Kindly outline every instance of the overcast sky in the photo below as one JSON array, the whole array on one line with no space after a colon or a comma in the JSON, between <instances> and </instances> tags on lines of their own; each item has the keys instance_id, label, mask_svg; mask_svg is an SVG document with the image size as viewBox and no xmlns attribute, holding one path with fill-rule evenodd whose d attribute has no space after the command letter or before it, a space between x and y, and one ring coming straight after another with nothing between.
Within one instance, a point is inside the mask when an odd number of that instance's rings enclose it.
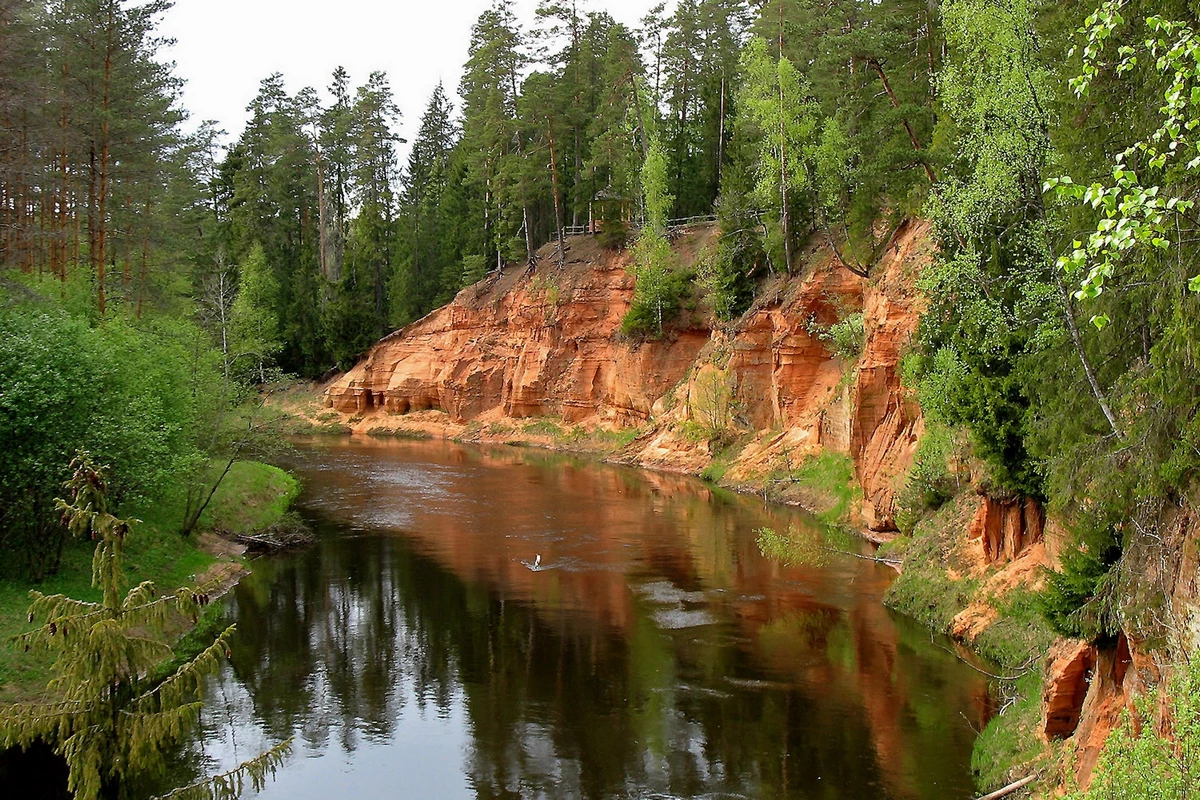
<instances>
[{"instance_id":1,"label":"overcast sky","mask_svg":"<svg viewBox=\"0 0 1200 800\"><path fill-rule=\"evenodd\" d=\"M175 0L175 6L163 17L160 33L177 41L169 54L177 64L177 74L186 81L182 102L191 114L189 129L205 119L215 119L235 139L247 119L245 108L257 92L259 81L275 72L283 73L290 93L311 85L324 92L337 65L347 68L356 87L374 70L385 70L403 114L402 134L411 139L429 96L440 79L451 96L455 96L474 21L492 0L240 0ZM607 11L619 22L634 26L658 0L592 0L581 7ZM516 0L517 14L526 27L533 22L537 0Z\"/></svg>"}]
</instances>

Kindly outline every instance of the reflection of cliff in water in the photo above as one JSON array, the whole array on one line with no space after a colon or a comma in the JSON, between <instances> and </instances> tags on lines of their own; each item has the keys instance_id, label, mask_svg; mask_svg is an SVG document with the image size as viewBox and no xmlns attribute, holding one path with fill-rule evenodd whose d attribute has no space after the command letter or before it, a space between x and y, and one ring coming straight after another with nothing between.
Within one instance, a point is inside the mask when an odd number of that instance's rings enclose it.
<instances>
[{"instance_id":1,"label":"reflection of cliff in water","mask_svg":"<svg viewBox=\"0 0 1200 800\"><path fill-rule=\"evenodd\" d=\"M515 451L483 452L436 445L395 445L305 453L300 469L308 484L309 513L323 536L316 550L293 559L259 562L254 576L236 590L234 668L219 692L243 739L296 737L301 755L337 748L346 753L399 738L413 716L465 720L458 763L411 763L406 770L466 770L471 794L480 798L672 796L911 798L967 796L970 786L966 770L973 734L961 711L978 726L987 690L980 678L929 642L927 633L887 613L878 601L890 575L876 565L847 558L820 567L784 569L759 556L751 531L761 525L801 524L801 516L712 492L692 480L609 469ZM562 568L533 572L519 562L536 554ZM424 471L428 476L416 498L404 486ZM219 707L207 716L213 732L225 722Z\"/></svg>"}]
</instances>

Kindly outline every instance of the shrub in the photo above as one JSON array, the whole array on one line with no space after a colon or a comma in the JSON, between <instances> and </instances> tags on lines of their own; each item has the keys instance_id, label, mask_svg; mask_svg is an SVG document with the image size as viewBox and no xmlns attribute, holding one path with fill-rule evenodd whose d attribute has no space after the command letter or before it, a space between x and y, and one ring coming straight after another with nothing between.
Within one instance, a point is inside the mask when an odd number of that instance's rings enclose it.
<instances>
[{"instance_id":1,"label":"shrub","mask_svg":"<svg viewBox=\"0 0 1200 800\"><path fill-rule=\"evenodd\" d=\"M1062 635L1093 640L1111 639L1118 632L1119 624L1115 617L1115 587L1112 582L1113 570L1121 555L1120 543L1114 528L1100 523L1085 523L1075 533L1073 545L1064 551L1060 571L1050 571L1040 598L1041 610L1050 626Z\"/></svg>"},{"instance_id":2,"label":"shrub","mask_svg":"<svg viewBox=\"0 0 1200 800\"><path fill-rule=\"evenodd\" d=\"M847 362L857 360L865 345L865 320L862 312L847 312L843 309L838 308L839 318L837 322L828 326L823 326L817 323L814 317L810 317L806 325L809 334L823 343L835 357Z\"/></svg>"},{"instance_id":3,"label":"shrub","mask_svg":"<svg viewBox=\"0 0 1200 800\"><path fill-rule=\"evenodd\" d=\"M622 321L622 333L631 337L660 338L672 322L677 320L685 305L685 300L691 296L694 274L691 270L673 269L662 270L654 269L638 269L637 282L633 303Z\"/></svg>"},{"instance_id":4,"label":"shrub","mask_svg":"<svg viewBox=\"0 0 1200 800\"><path fill-rule=\"evenodd\" d=\"M1088 791L1069 794L1069 800L1183 800L1194 796L1200 783L1200 659L1194 659L1168 682L1170 737L1166 736L1153 724L1140 724L1125 711L1122 723L1110 736L1101 753L1095 776ZM1151 695L1138 704L1138 716L1147 721L1154 719L1157 698Z\"/></svg>"},{"instance_id":5,"label":"shrub","mask_svg":"<svg viewBox=\"0 0 1200 800\"><path fill-rule=\"evenodd\" d=\"M630 235L630 226L623 220L605 221L597 238L601 247L610 250L621 250L627 246Z\"/></svg>"},{"instance_id":6,"label":"shrub","mask_svg":"<svg viewBox=\"0 0 1200 800\"><path fill-rule=\"evenodd\" d=\"M955 448L952 434L949 429L932 421L920 441L911 467L897 499L897 524L902 532L911 533L916 524L927 512L937 510L954 495L957 489L957 482L949 467L949 462Z\"/></svg>"},{"instance_id":7,"label":"shrub","mask_svg":"<svg viewBox=\"0 0 1200 800\"><path fill-rule=\"evenodd\" d=\"M76 451L85 450L112 467L111 487L114 504L156 495L200 458L196 442L198 417L205 411L221 381L212 350L196 344L203 335L185 323L132 324L117 317L94 329L84 320L39 307L10 306L0 310L0 440L6 444L0 450L0 549L10 554L6 560L39 579L57 570L66 535L51 504L67 476L67 466Z\"/></svg>"}]
</instances>

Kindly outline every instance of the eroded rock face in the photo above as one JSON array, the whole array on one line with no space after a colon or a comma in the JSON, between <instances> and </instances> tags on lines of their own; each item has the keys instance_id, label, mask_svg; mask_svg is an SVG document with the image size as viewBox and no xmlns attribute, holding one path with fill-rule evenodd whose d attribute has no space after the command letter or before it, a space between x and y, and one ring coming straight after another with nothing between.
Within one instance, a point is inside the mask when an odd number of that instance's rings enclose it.
<instances>
[{"instance_id":1,"label":"eroded rock face","mask_svg":"<svg viewBox=\"0 0 1200 800\"><path fill-rule=\"evenodd\" d=\"M1047 658L1046 679L1043 690L1042 734L1046 738L1065 738L1074 734L1079 724L1084 704L1091 686L1097 659L1097 649L1088 643L1076 640L1063 640L1055 644Z\"/></svg>"},{"instance_id":2,"label":"eroded rock face","mask_svg":"<svg viewBox=\"0 0 1200 800\"><path fill-rule=\"evenodd\" d=\"M327 388L327 403L338 411L363 414L379 409L394 415L431 409L445 411L454 421L468 421L493 410L512 418L556 416L570 423L596 416L614 425L631 426L647 422L653 402L683 377L710 336L707 327L681 331L661 342L634 343L617 336L633 296L634 282L625 269L628 256L601 250L591 238L575 238L568 252L569 262L560 272L544 260L541 274L531 276L513 268L502 278L464 290L452 303L380 341L358 365ZM712 232L702 231L690 236L707 237Z\"/></svg>"},{"instance_id":3,"label":"eroded rock face","mask_svg":"<svg viewBox=\"0 0 1200 800\"><path fill-rule=\"evenodd\" d=\"M978 544L982 551L983 560L988 564L1015 561L1028 547L1042 542L1045 525L1045 515L1042 507L1034 498L1000 499L985 495L975 516L970 524L967 534L969 540Z\"/></svg>"},{"instance_id":4,"label":"eroded rock face","mask_svg":"<svg viewBox=\"0 0 1200 800\"><path fill-rule=\"evenodd\" d=\"M782 460L794 464L822 448L851 455L863 487L862 519L875 531L894 531L895 498L924 426L919 408L901 389L897 365L916 328L921 302L911 288L919 267L933 255L927 222L904 225L867 280L837 265L829 251L817 246L806 252L798 277L777 279L751 311L731 329L715 329L710 320L694 318L662 341L632 342L618 334L635 285L627 270L630 254L605 251L587 237L571 238L566 267L558 271L547 258L532 275L518 269L461 292L454 302L380 341L362 362L327 388L327 404L339 412L370 418L436 409L460 423L479 418L561 417L564 422L630 427L652 423L653 429L625 453L627 462L696 473L712 461L707 442L694 435L696 424L711 422L712 386L726 386L730 426L761 432L734 464L734 473L766 475ZM863 314L864 348L857 361L836 358L819 332L859 311ZM686 262L716 237L714 228L686 232L674 245Z\"/></svg>"},{"instance_id":5,"label":"eroded rock face","mask_svg":"<svg viewBox=\"0 0 1200 800\"><path fill-rule=\"evenodd\" d=\"M741 453L729 474L732 481L747 480L800 463L809 454L823 450L850 454L864 494L860 521L872 531L895 531L896 497L913 458L924 424L920 409L901 387L898 362L915 334L922 302L912 288L915 276L933 252L927 223L912 223L901 228L867 281L836 264L831 253L819 248L806 253L806 265L800 276L766 297L739 324L732 337L728 368L738 403L751 427L764 432ZM864 333L863 350L855 363L836 357L818 332L854 313L862 313Z\"/></svg>"}]
</instances>

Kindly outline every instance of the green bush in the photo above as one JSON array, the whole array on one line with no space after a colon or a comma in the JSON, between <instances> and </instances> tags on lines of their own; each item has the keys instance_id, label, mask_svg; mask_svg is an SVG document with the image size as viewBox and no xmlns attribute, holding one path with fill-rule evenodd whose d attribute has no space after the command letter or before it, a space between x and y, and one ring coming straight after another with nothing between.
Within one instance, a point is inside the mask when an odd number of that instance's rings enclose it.
<instances>
[{"instance_id":1,"label":"green bush","mask_svg":"<svg viewBox=\"0 0 1200 800\"><path fill-rule=\"evenodd\" d=\"M911 533L918 521L929 511L935 511L953 497L958 488L957 482L949 467L949 462L955 448L952 432L947 428L932 421L921 439L911 467L897 499L896 523L902 532Z\"/></svg>"},{"instance_id":2,"label":"green bush","mask_svg":"<svg viewBox=\"0 0 1200 800\"><path fill-rule=\"evenodd\" d=\"M865 320L862 312L849 312L844 309L838 308L838 322L828 326L819 325L813 317L809 319L806 326L808 333L823 343L835 357L847 362L856 361L865 346Z\"/></svg>"},{"instance_id":3,"label":"green bush","mask_svg":"<svg viewBox=\"0 0 1200 800\"><path fill-rule=\"evenodd\" d=\"M1121 557L1120 541L1112 527L1096 523L1077 529L1072 546L1066 549L1062 556L1060 570L1048 572L1046 584L1040 595L1041 610L1050 626L1061 635L1091 640L1110 640L1119 632L1114 605L1116 601L1112 579L1114 567Z\"/></svg>"},{"instance_id":4,"label":"green bush","mask_svg":"<svg viewBox=\"0 0 1200 800\"><path fill-rule=\"evenodd\" d=\"M708 251L698 264L697 283L704 291L710 307L718 320L728 322L741 316L753 301L753 285L747 276L742 242L736 237L722 237L715 251Z\"/></svg>"},{"instance_id":5,"label":"green bush","mask_svg":"<svg viewBox=\"0 0 1200 800\"><path fill-rule=\"evenodd\" d=\"M597 237L600 246L609 250L621 250L627 246L631 232L628 224L623 219L604 222Z\"/></svg>"},{"instance_id":6,"label":"green bush","mask_svg":"<svg viewBox=\"0 0 1200 800\"><path fill-rule=\"evenodd\" d=\"M57 570L66 538L52 503L61 494L69 462L78 450L88 450L97 461L111 466L111 496L117 504L157 495L199 458L196 422L221 379L211 350L199 344L204 336L190 325L160 319L153 323L137 323L116 317L95 328L82 319L41 306L7 306L0 311L0 443L0 551L7 553L6 567L25 571L38 580Z\"/></svg>"},{"instance_id":7,"label":"green bush","mask_svg":"<svg viewBox=\"0 0 1200 800\"><path fill-rule=\"evenodd\" d=\"M669 326L678 319L693 291L694 271L680 269L658 270L639 270L637 274L637 285L633 302L622 322L622 334L632 337L660 338Z\"/></svg>"},{"instance_id":8,"label":"green bush","mask_svg":"<svg viewBox=\"0 0 1200 800\"><path fill-rule=\"evenodd\" d=\"M1200 659L1191 659L1168 683L1170 737L1163 735L1158 726L1152 723L1156 716L1157 697L1145 697L1138 705L1138 722L1126 711L1122 723L1110 736L1103 748L1091 785L1086 792L1076 791L1068 796L1068 800L1183 800L1194 797L1200 784Z\"/></svg>"}]
</instances>

